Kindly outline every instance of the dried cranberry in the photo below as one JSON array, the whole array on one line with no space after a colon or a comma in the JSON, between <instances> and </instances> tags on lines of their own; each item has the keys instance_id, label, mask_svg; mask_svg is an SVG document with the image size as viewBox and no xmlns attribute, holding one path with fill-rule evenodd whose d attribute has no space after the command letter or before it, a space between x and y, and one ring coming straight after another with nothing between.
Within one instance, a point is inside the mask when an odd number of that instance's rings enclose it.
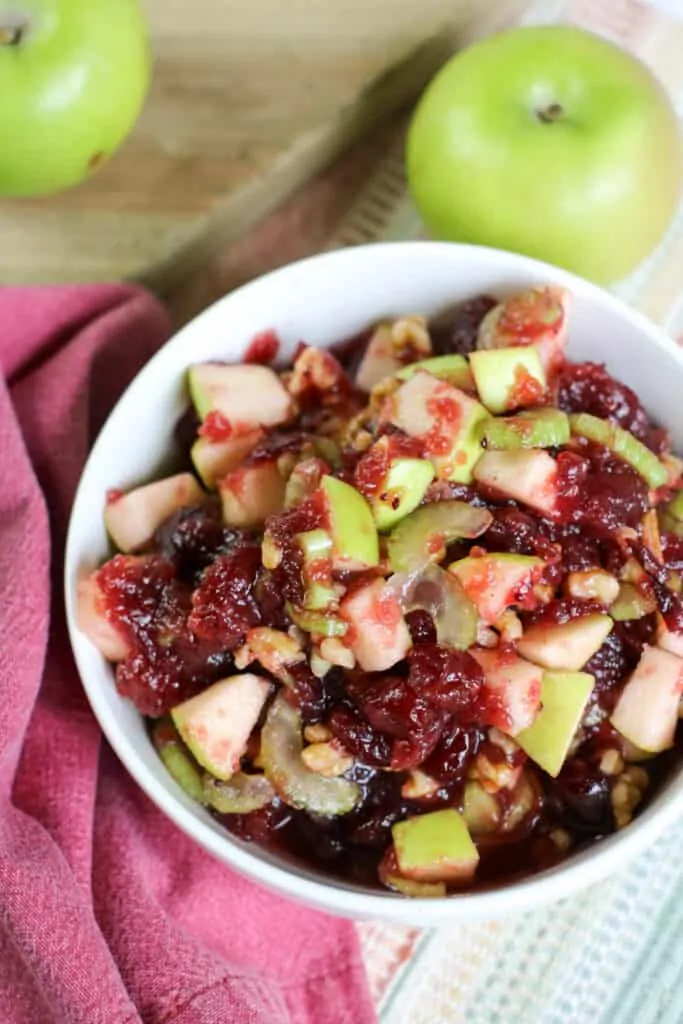
<instances>
[{"instance_id":1,"label":"dried cranberry","mask_svg":"<svg viewBox=\"0 0 683 1024\"><path fill-rule=\"evenodd\" d=\"M430 324L430 333L434 354L446 354L451 353L468 354L475 349L478 329L485 315L497 304L495 299L487 295L481 295L464 302L443 314Z\"/></svg>"},{"instance_id":2,"label":"dried cranberry","mask_svg":"<svg viewBox=\"0 0 683 1024\"><path fill-rule=\"evenodd\" d=\"M222 525L218 505L201 505L178 509L165 519L154 534L154 545L160 555L174 564L180 577L193 580L219 553L227 554L246 538L241 531L232 530Z\"/></svg>"},{"instance_id":3,"label":"dried cranberry","mask_svg":"<svg viewBox=\"0 0 683 1024\"><path fill-rule=\"evenodd\" d=\"M588 527L602 535L608 536L621 526L636 527L649 507L648 487L642 477L626 463L614 457L611 452L599 445L585 443L579 452L562 451L557 457L558 471L558 511L562 520Z\"/></svg>"},{"instance_id":4,"label":"dried cranberry","mask_svg":"<svg viewBox=\"0 0 683 1024\"><path fill-rule=\"evenodd\" d=\"M202 680L187 673L182 656L174 647L165 648L149 645L135 651L116 667L116 686L119 693L130 700L141 714L151 717L158 717L202 688Z\"/></svg>"},{"instance_id":5,"label":"dried cranberry","mask_svg":"<svg viewBox=\"0 0 683 1024\"><path fill-rule=\"evenodd\" d=\"M434 644L425 643L413 648L408 656L409 670L409 681L414 690L435 706L455 714L460 722L471 722L479 720L483 710L482 691L484 676L482 668L470 654Z\"/></svg>"},{"instance_id":6,"label":"dried cranberry","mask_svg":"<svg viewBox=\"0 0 683 1024\"><path fill-rule=\"evenodd\" d=\"M427 611L417 609L408 613L405 618L410 632L412 641L414 645L426 643L436 643L436 629L432 618Z\"/></svg>"},{"instance_id":7,"label":"dried cranberry","mask_svg":"<svg viewBox=\"0 0 683 1024\"><path fill-rule=\"evenodd\" d=\"M97 573L97 579L109 617L133 643L139 642L142 637L155 636L159 631L168 634L183 628L187 605L187 591L177 583L175 566L167 560L155 555L140 557L117 555L106 563Z\"/></svg>"},{"instance_id":8,"label":"dried cranberry","mask_svg":"<svg viewBox=\"0 0 683 1024\"><path fill-rule=\"evenodd\" d=\"M664 562L669 569L683 573L683 537L670 532L662 531L661 535L661 539Z\"/></svg>"},{"instance_id":9,"label":"dried cranberry","mask_svg":"<svg viewBox=\"0 0 683 1024\"><path fill-rule=\"evenodd\" d=\"M216 816L232 834L245 841L263 843L271 839L274 833L286 827L292 817L292 810L276 797L271 803L260 809L247 814L238 815L234 814Z\"/></svg>"},{"instance_id":10,"label":"dried cranberry","mask_svg":"<svg viewBox=\"0 0 683 1024\"><path fill-rule=\"evenodd\" d=\"M614 379L607 371L604 365L589 362L581 363L566 362L559 375L558 406L568 413L585 412L610 421L629 431L658 454L666 448L668 439L665 432L652 427L645 410L634 392L624 384Z\"/></svg>"},{"instance_id":11,"label":"dried cranberry","mask_svg":"<svg viewBox=\"0 0 683 1024\"><path fill-rule=\"evenodd\" d=\"M403 773L391 772L376 772L366 784L362 806L350 816L347 830L348 840L354 844L383 850L391 840L391 826L407 814L408 805L401 795L401 789L404 779Z\"/></svg>"},{"instance_id":12,"label":"dried cranberry","mask_svg":"<svg viewBox=\"0 0 683 1024\"><path fill-rule=\"evenodd\" d=\"M356 757L365 764L374 767L388 767L391 760L391 744L389 739L385 736L373 729L369 722L356 710L349 707L335 707L328 719L327 723L334 736Z\"/></svg>"},{"instance_id":13,"label":"dried cranberry","mask_svg":"<svg viewBox=\"0 0 683 1024\"><path fill-rule=\"evenodd\" d=\"M219 642L226 648L235 647L241 642L247 630L261 624L261 613L254 595L254 585L261 562L260 546L247 542L238 547L232 554L219 556L204 572L199 585L192 595L192 611L188 624L190 630L198 637Z\"/></svg>"},{"instance_id":14,"label":"dried cranberry","mask_svg":"<svg viewBox=\"0 0 683 1024\"><path fill-rule=\"evenodd\" d=\"M453 718L449 723L444 726L440 740L434 751L423 766L425 772L439 781L449 784L458 783L464 780L468 769L477 752L483 736L483 732L474 726L466 727L459 726Z\"/></svg>"},{"instance_id":15,"label":"dried cranberry","mask_svg":"<svg viewBox=\"0 0 683 1024\"><path fill-rule=\"evenodd\" d=\"M578 831L594 835L599 835L611 832L614 827L611 800L611 787L608 779L592 762L580 757L574 757L565 764L556 780L549 787L549 808L565 825Z\"/></svg>"}]
</instances>

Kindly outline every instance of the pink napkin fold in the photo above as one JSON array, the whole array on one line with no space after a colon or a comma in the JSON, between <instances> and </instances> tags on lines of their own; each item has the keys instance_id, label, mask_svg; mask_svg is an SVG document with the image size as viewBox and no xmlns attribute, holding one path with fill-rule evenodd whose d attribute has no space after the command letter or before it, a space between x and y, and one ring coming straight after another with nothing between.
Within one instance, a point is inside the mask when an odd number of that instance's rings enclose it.
<instances>
[{"instance_id":1,"label":"pink napkin fold","mask_svg":"<svg viewBox=\"0 0 683 1024\"><path fill-rule=\"evenodd\" d=\"M2 1024L119 1024L143 1021L147 1024L365 1024L375 1020L353 926L273 896L231 872L206 855L157 811L107 749L85 698L70 654L61 599L61 564L68 512L89 445L123 387L168 335L165 311L147 294L131 286L82 286L38 289L0 289L0 445L4 477L0 493L0 1007Z\"/></svg>"}]
</instances>

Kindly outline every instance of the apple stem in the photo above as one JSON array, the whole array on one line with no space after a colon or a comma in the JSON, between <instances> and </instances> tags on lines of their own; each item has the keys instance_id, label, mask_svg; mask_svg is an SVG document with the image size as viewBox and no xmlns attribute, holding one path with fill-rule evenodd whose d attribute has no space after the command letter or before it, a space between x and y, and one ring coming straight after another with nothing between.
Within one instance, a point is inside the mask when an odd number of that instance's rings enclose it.
<instances>
[{"instance_id":1,"label":"apple stem","mask_svg":"<svg viewBox=\"0 0 683 1024\"><path fill-rule=\"evenodd\" d=\"M555 102L544 108L537 110L537 118L544 123L551 123L560 119L564 115L564 110L561 104Z\"/></svg>"},{"instance_id":2,"label":"apple stem","mask_svg":"<svg viewBox=\"0 0 683 1024\"><path fill-rule=\"evenodd\" d=\"M23 29L18 26L4 27L0 27L0 46L16 46L21 42L23 35Z\"/></svg>"}]
</instances>

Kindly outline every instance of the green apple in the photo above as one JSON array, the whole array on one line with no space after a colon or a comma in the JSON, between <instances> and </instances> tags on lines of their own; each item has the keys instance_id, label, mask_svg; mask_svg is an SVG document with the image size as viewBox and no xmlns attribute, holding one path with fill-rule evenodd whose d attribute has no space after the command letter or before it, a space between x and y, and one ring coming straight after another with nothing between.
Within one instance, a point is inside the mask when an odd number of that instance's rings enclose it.
<instances>
[{"instance_id":1,"label":"green apple","mask_svg":"<svg viewBox=\"0 0 683 1024\"><path fill-rule=\"evenodd\" d=\"M0 193L6 196L35 196L59 191L77 184L97 170L127 137L139 115L149 84L150 66L145 24L138 0L0 0Z\"/></svg>"},{"instance_id":2,"label":"green apple","mask_svg":"<svg viewBox=\"0 0 683 1024\"><path fill-rule=\"evenodd\" d=\"M516 736L516 741L533 760L552 777L557 777L564 762L594 686L595 680L591 674L580 672L544 672L541 685L541 710L533 723Z\"/></svg>"},{"instance_id":3,"label":"green apple","mask_svg":"<svg viewBox=\"0 0 683 1024\"><path fill-rule=\"evenodd\" d=\"M656 489L665 485L668 480L667 470L654 453L639 441L628 431L612 423L587 413L570 414L569 420L572 433L603 445L611 450L613 454L628 464L643 477L651 488Z\"/></svg>"},{"instance_id":4,"label":"green apple","mask_svg":"<svg viewBox=\"0 0 683 1024\"><path fill-rule=\"evenodd\" d=\"M560 623L549 623L539 622L527 628L519 641L517 649L522 656L548 670L569 671L579 671L600 648L613 627L613 621L610 616L598 613L592 613Z\"/></svg>"},{"instance_id":5,"label":"green apple","mask_svg":"<svg viewBox=\"0 0 683 1024\"><path fill-rule=\"evenodd\" d=\"M529 409L510 417L492 417L481 424L481 437L487 449L509 451L527 448L537 448L558 447L567 443L570 438L569 419L565 413L555 407L544 407L537 409Z\"/></svg>"},{"instance_id":6,"label":"green apple","mask_svg":"<svg viewBox=\"0 0 683 1024\"><path fill-rule=\"evenodd\" d=\"M398 864L401 875L414 881L431 883L468 881L474 876L479 859L479 854L461 814L452 807L407 819L392 826L392 836Z\"/></svg>"},{"instance_id":7,"label":"green apple","mask_svg":"<svg viewBox=\"0 0 683 1024\"><path fill-rule=\"evenodd\" d=\"M486 622L495 623L507 608L517 603L519 593L525 592L537 581L546 565L542 559L532 556L510 553L489 553L479 556L467 556L453 563L447 569L458 578L465 592L475 605L480 615Z\"/></svg>"},{"instance_id":8,"label":"green apple","mask_svg":"<svg viewBox=\"0 0 683 1024\"><path fill-rule=\"evenodd\" d=\"M447 63L427 89L414 114L407 140L407 176L414 201L429 231L438 238L483 244L512 250L552 262L603 284L625 276L655 247L674 214L681 186L682 158L679 125L664 91L645 65L610 42L569 25L521 27L486 38L459 53Z\"/></svg>"},{"instance_id":9,"label":"green apple","mask_svg":"<svg viewBox=\"0 0 683 1024\"><path fill-rule=\"evenodd\" d=\"M493 518L490 512L457 500L446 500L428 504L417 509L393 530L388 540L387 552L393 572L418 572L431 562L439 562L445 557L447 545L453 541L464 538L473 539L484 533L492 523Z\"/></svg>"},{"instance_id":10,"label":"green apple","mask_svg":"<svg viewBox=\"0 0 683 1024\"><path fill-rule=\"evenodd\" d=\"M188 796L201 803L205 803L201 771L182 741L175 727L169 718L163 718L156 722L152 730L152 740L165 767L174 780Z\"/></svg>"},{"instance_id":11,"label":"green apple","mask_svg":"<svg viewBox=\"0 0 683 1024\"><path fill-rule=\"evenodd\" d=\"M517 346L506 348L473 351L470 357L470 364L479 397L488 410L495 414L503 413L527 406L537 405L546 391L546 377L538 351L532 346Z\"/></svg>"}]
</instances>

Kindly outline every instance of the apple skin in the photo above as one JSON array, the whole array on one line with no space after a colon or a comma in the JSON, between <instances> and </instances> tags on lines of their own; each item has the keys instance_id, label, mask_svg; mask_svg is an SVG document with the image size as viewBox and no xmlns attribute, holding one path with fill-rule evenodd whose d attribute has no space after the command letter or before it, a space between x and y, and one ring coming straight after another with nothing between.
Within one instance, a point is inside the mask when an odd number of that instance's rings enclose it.
<instances>
[{"instance_id":1,"label":"apple skin","mask_svg":"<svg viewBox=\"0 0 683 1024\"><path fill-rule=\"evenodd\" d=\"M127 137L139 115L150 80L150 64L145 23L137 0L0 0L0 49L0 195L11 197L45 195L72 187L96 171Z\"/></svg>"},{"instance_id":2,"label":"apple skin","mask_svg":"<svg viewBox=\"0 0 683 1024\"><path fill-rule=\"evenodd\" d=\"M675 212L682 179L682 149L678 122L664 90L643 63L608 41L568 25L521 27L492 36L455 55L435 77L416 108L408 134L406 152L408 183L416 206L430 233L438 239L476 243L515 251L551 262L604 285L619 279L632 270L657 244Z\"/></svg>"}]
</instances>

